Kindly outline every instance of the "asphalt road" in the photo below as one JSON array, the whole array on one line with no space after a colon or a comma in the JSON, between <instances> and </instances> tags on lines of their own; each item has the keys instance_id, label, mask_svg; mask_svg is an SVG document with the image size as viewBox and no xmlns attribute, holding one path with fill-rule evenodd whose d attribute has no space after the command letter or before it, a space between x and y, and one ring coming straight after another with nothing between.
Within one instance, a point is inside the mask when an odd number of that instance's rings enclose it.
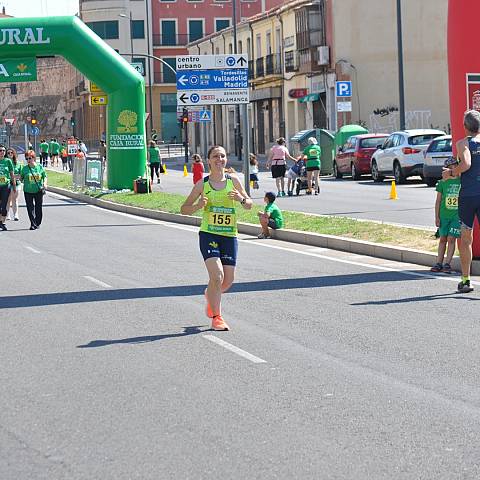
<instances>
[{"instance_id":1,"label":"asphalt road","mask_svg":"<svg viewBox=\"0 0 480 480\"><path fill-rule=\"evenodd\" d=\"M343 216L354 218L381 221L389 223L427 227L435 231L434 216L434 207L436 196L435 189L428 187L417 178L408 179L406 184L397 186L398 200L389 200L391 184L387 179L382 183L374 183L369 176L359 181L354 181L349 178L338 180L331 177L322 177L321 182L321 196L305 196L305 190L301 191L300 196L279 198L278 203L281 209L319 214ZM192 178L190 174L186 179L181 171L169 169L166 177L162 176L162 191L187 195L192 186ZM252 195L256 202L262 204L265 191L276 191L275 182L270 173L260 172L260 190L252 190Z\"/></svg>"},{"instance_id":2,"label":"asphalt road","mask_svg":"<svg viewBox=\"0 0 480 480\"><path fill-rule=\"evenodd\" d=\"M478 479L480 475L480 358L479 291L463 296L454 293L456 279L431 275L420 267L280 242L242 236L235 288L224 298L223 312L233 331L212 333L203 312L206 274L198 249L196 229L107 211L48 195L43 228L29 232L23 208L21 222L9 222L11 230L0 234L4 268L0 306L0 476L1 480L152 479L357 479Z\"/></svg>"}]
</instances>

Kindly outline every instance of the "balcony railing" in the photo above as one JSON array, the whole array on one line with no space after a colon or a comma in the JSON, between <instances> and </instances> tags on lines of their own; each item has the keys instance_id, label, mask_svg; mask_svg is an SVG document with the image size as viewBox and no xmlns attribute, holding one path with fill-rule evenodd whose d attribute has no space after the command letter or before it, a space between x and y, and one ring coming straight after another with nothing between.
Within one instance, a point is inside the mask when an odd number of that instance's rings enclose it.
<instances>
[{"instance_id":1,"label":"balcony railing","mask_svg":"<svg viewBox=\"0 0 480 480\"><path fill-rule=\"evenodd\" d=\"M256 66L255 77L262 77L265 75L264 62L265 57L261 57L261 58L256 59Z\"/></svg>"},{"instance_id":2,"label":"balcony railing","mask_svg":"<svg viewBox=\"0 0 480 480\"><path fill-rule=\"evenodd\" d=\"M298 56L298 52L294 51L289 51L285 52L285 72L293 72L298 71L298 62L299 64Z\"/></svg>"},{"instance_id":3,"label":"balcony railing","mask_svg":"<svg viewBox=\"0 0 480 480\"><path fill-rule=\"evenodd\" d=\"M280 54L276 53L277 54L270 54L265 57L265 71L266 75L273 75L278 74L278 75L282 73L281 68L281 58Z\"/></svg>"},{"instance_id":4,"label":"balcony railing","mask_svg":"<svg viewBox=\"0 0 480 480\"><path fill-rule=\"evenodd\" d=\"M160 34L153 34L153 47L168 46L186 46L190 41L190 35L186 34L166 35Z\"/></svg>"}]
</instances>

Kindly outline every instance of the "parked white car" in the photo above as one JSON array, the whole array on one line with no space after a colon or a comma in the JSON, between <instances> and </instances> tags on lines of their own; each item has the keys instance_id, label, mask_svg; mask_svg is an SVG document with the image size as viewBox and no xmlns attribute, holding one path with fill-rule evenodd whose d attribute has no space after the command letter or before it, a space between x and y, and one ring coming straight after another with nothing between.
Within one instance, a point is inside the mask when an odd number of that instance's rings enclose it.
<instances>
[{"instance_id":1,"label":"parked white car","mask_svg":"<svg viewBox=\"0 0 480 480\"><path fill-rule=\"evenodd\" d=\"M438 180L442 178L442 173L445 160L453 155L452 148L452 135L446 135L435 138L430 144L425 152L424 157L425 155L423 170L424 182L431 187L435 186Z\"/></svg>"},{"instance_id":2,"label":"parked white car","mask_svg":"<svg viewBox=\"0 0 480 480\"><path fill-rule=\"evenodd\" d=\"M381 182L385 176L394 176L396 183L400 184L404 182L407 177L418 175L423 177L424 152L433 139L440 136L445 135L444 131L431 129L412 129L410 130L398 131L391 134L372 156L371 163L371 167L372 177L375 182Z\"/></svg>"}]
</instances>

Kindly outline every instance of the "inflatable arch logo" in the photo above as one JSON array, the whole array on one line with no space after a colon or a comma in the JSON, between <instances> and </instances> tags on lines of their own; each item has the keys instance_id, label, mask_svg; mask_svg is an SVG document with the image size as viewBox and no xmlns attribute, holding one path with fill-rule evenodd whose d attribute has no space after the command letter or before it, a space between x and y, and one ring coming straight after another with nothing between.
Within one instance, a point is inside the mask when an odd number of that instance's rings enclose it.
<instances>
[{"instance_id":1,"label":"inflatable arch logo","mask_svg":"<svg viewBox=\"0 0 480 480\"><path fill-rule=\"evenodd\" d=\"M88 78L103 89L109 96L109 102L107 106L107 136L108 186L113 189L132 188L134 178L144 175L146 158L145 123L145 87L143 77L118 54L83 23L78 17L24 18L0 18L0 62L12 59L30 58L41 55L58 55L62 56Z\"/></svg>"}]
</instances>

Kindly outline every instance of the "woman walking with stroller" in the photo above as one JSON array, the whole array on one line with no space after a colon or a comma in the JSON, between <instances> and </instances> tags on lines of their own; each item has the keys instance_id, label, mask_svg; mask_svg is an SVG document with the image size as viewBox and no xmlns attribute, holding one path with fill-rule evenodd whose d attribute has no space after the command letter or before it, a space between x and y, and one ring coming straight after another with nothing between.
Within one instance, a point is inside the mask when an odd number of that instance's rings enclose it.
<instances>
[{"instance_id":1,"label":"woman walking with stroller","mask_svg":"<svg viewBox=\"0 0 480 480\"><path fill-rule=\"evenodd\" d=\"M321 165L321 149L315 137L309 137L308 140L308 145L303 152L306 157L307 181L308 184L307 195L312 195L312 184L313 186L312 177L315 185L315 195L318 195L320 191L319 184L319 177Z\"/></svg>"},{"instance_id":2,"label":"woman walking with stroller","mask_svg":"<svg viewBox=\"0 0 480 480\"><path fill-rule=\"evenodd\" d=\"M276 140L277 144L272 146L269 155L266 167L271 168L272 176L275 179L278 192L278 197L286 196L285 191L286 158L288 158L296 163L296 159L290 155L288 149L285 145L285 139L281 137Z\"/></svg>"}]
</instances>

